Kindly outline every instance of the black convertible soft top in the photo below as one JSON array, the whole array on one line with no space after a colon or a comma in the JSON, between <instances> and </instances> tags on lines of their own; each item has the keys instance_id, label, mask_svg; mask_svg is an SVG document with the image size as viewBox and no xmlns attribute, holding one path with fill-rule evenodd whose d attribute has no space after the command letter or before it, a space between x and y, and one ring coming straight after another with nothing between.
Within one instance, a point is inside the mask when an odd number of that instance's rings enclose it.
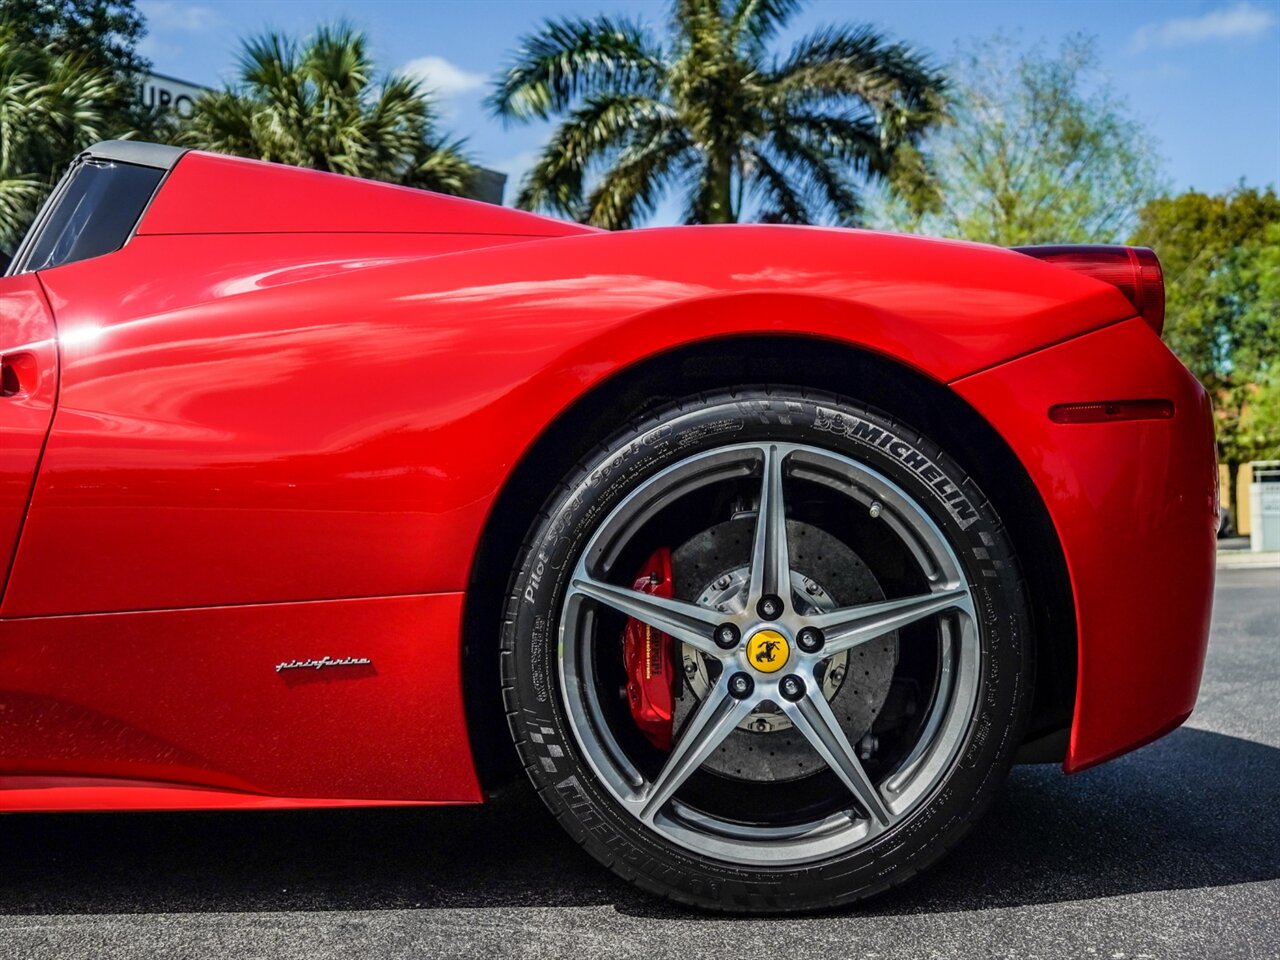
<instances>
[{"instance_id":1,"label":"black convertible soft top","mask_svg":"<svg viewBox=\"0 0 1280 960\"><path fill-rule=\"evenodd\" d=\"M102 160L125 163L165 170L171 169L189 148L137 141L121 140L109 140L100 142L88 148L80 154L80 158L89 157Z\"/></svg>"}]
</instances>

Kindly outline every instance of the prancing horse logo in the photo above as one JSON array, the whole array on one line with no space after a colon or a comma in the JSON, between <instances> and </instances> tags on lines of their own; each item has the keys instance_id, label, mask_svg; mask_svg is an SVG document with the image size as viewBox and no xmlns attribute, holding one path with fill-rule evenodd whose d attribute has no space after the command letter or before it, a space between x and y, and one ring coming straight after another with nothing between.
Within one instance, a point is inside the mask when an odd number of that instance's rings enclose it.
<instances>
[{"instance_id":1,"label":"prancing horse logo","mask_svg":"<svg viewBox=\"0 0 1280 960\"><path fill-rule=\"evenodd\" d=\"M767 640L762 643L761 647L757 652L754 659L758 663L775 661L775 652L781 643L776 640Z\"/></svg>"},{"instance_id":2,"label":"prancing horse logo","mask_svg":"<svg viewBox=\"0 0 1280 960\"><path fill-rule=\"evenodd\" d=\"M782 668L789 659L790 652L788 640L776 630L764 629L753 635L747 644L747 658L755 669L763 673L772 673Z\"/></svg>"}]
</instances>

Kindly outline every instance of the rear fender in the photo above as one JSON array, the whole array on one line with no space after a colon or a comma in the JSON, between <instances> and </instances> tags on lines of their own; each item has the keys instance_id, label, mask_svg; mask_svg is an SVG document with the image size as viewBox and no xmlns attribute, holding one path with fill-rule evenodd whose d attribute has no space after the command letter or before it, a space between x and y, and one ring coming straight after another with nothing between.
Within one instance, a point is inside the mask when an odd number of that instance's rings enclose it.
<instances>
[{"instance_id":1,"label":"rear fender","mask_svg":"<svg viewBox=\"0 0 1280 960\"><path fill-rule=\"evenodd\" d=\"M1077 771L1144 744L1181 724L1194 708L1205 655L1215 575L1217 480L1211 409L1204 389L1141 319L1133 319L957 382L952 387L1006 438L1023 462L1047 506L1063 550L1072 583L1078 630L1078 678L1074 719L1065 767ZM1154 398L1173 402L1172 418L1092 423L1055 423L1048 414L1054 404Z\"/></svg>"}]
</instances>

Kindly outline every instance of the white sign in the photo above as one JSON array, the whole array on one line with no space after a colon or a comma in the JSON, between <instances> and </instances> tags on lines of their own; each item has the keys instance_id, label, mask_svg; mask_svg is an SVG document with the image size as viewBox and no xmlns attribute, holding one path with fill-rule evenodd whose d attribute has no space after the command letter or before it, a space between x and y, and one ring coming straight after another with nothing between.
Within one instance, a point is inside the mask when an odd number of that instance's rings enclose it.
<instances>
[{"instance_id":1,"label":"white sign","mask_svg":"<svg viewBox=\"0 0 1280 960\"><path fill-rule=\"evenodd\" d=\"M141 88L141 101L143 106L149 109L156 109L164 113L174 113L183 118L191 117L195 100L203 93L208 92L206 88L173 78L156 74L144 74Z\"/></svg>"}]
</instances>

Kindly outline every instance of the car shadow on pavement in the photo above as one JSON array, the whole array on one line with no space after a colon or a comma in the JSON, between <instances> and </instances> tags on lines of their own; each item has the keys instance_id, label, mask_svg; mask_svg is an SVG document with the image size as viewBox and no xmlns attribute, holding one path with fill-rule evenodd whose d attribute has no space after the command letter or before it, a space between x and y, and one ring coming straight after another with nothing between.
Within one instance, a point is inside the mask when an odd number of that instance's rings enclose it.
<instances>
[{"instance_id":1,"label":"car shadow on pavement","mask_svg":"<svg viewBox=\"0 0 1280 960\"><path fill-rule=\"evenodd\" d=\"M1093 899L1143 892L1224 886L1280 878L1280 812L1274 803L1280 779L1280 749L1240 738L1184 727L1140 751L1069 778L1049 766L1015 768L1007 786L988 815L950 856L912 883L868 904L862 912L889 914L970 910Z\"/></svg>"},{"instance_id":2,"label":"car shadow on pavement","mask_svg":"<svg viewBox=\"0 0 1280 960\"><path fill-rule=\"evenodd\" d=\"M14 815L0 818L0 915L200 912L343 911L520 906L611 906L625 913L652 916L689 914L644 896L596 865L565 836L529 790L520 785L486 807L207 813ZM855 909L865 915L950 912L1108 897L1138 892L1228 885L1280 877L1280 813L1275 802L1280 776L1280 748L1186 727L1140 752L1069 779L1050 767L1019 767L988 816L949 857L902 888Z\"/></svg>"}]
</instances>

